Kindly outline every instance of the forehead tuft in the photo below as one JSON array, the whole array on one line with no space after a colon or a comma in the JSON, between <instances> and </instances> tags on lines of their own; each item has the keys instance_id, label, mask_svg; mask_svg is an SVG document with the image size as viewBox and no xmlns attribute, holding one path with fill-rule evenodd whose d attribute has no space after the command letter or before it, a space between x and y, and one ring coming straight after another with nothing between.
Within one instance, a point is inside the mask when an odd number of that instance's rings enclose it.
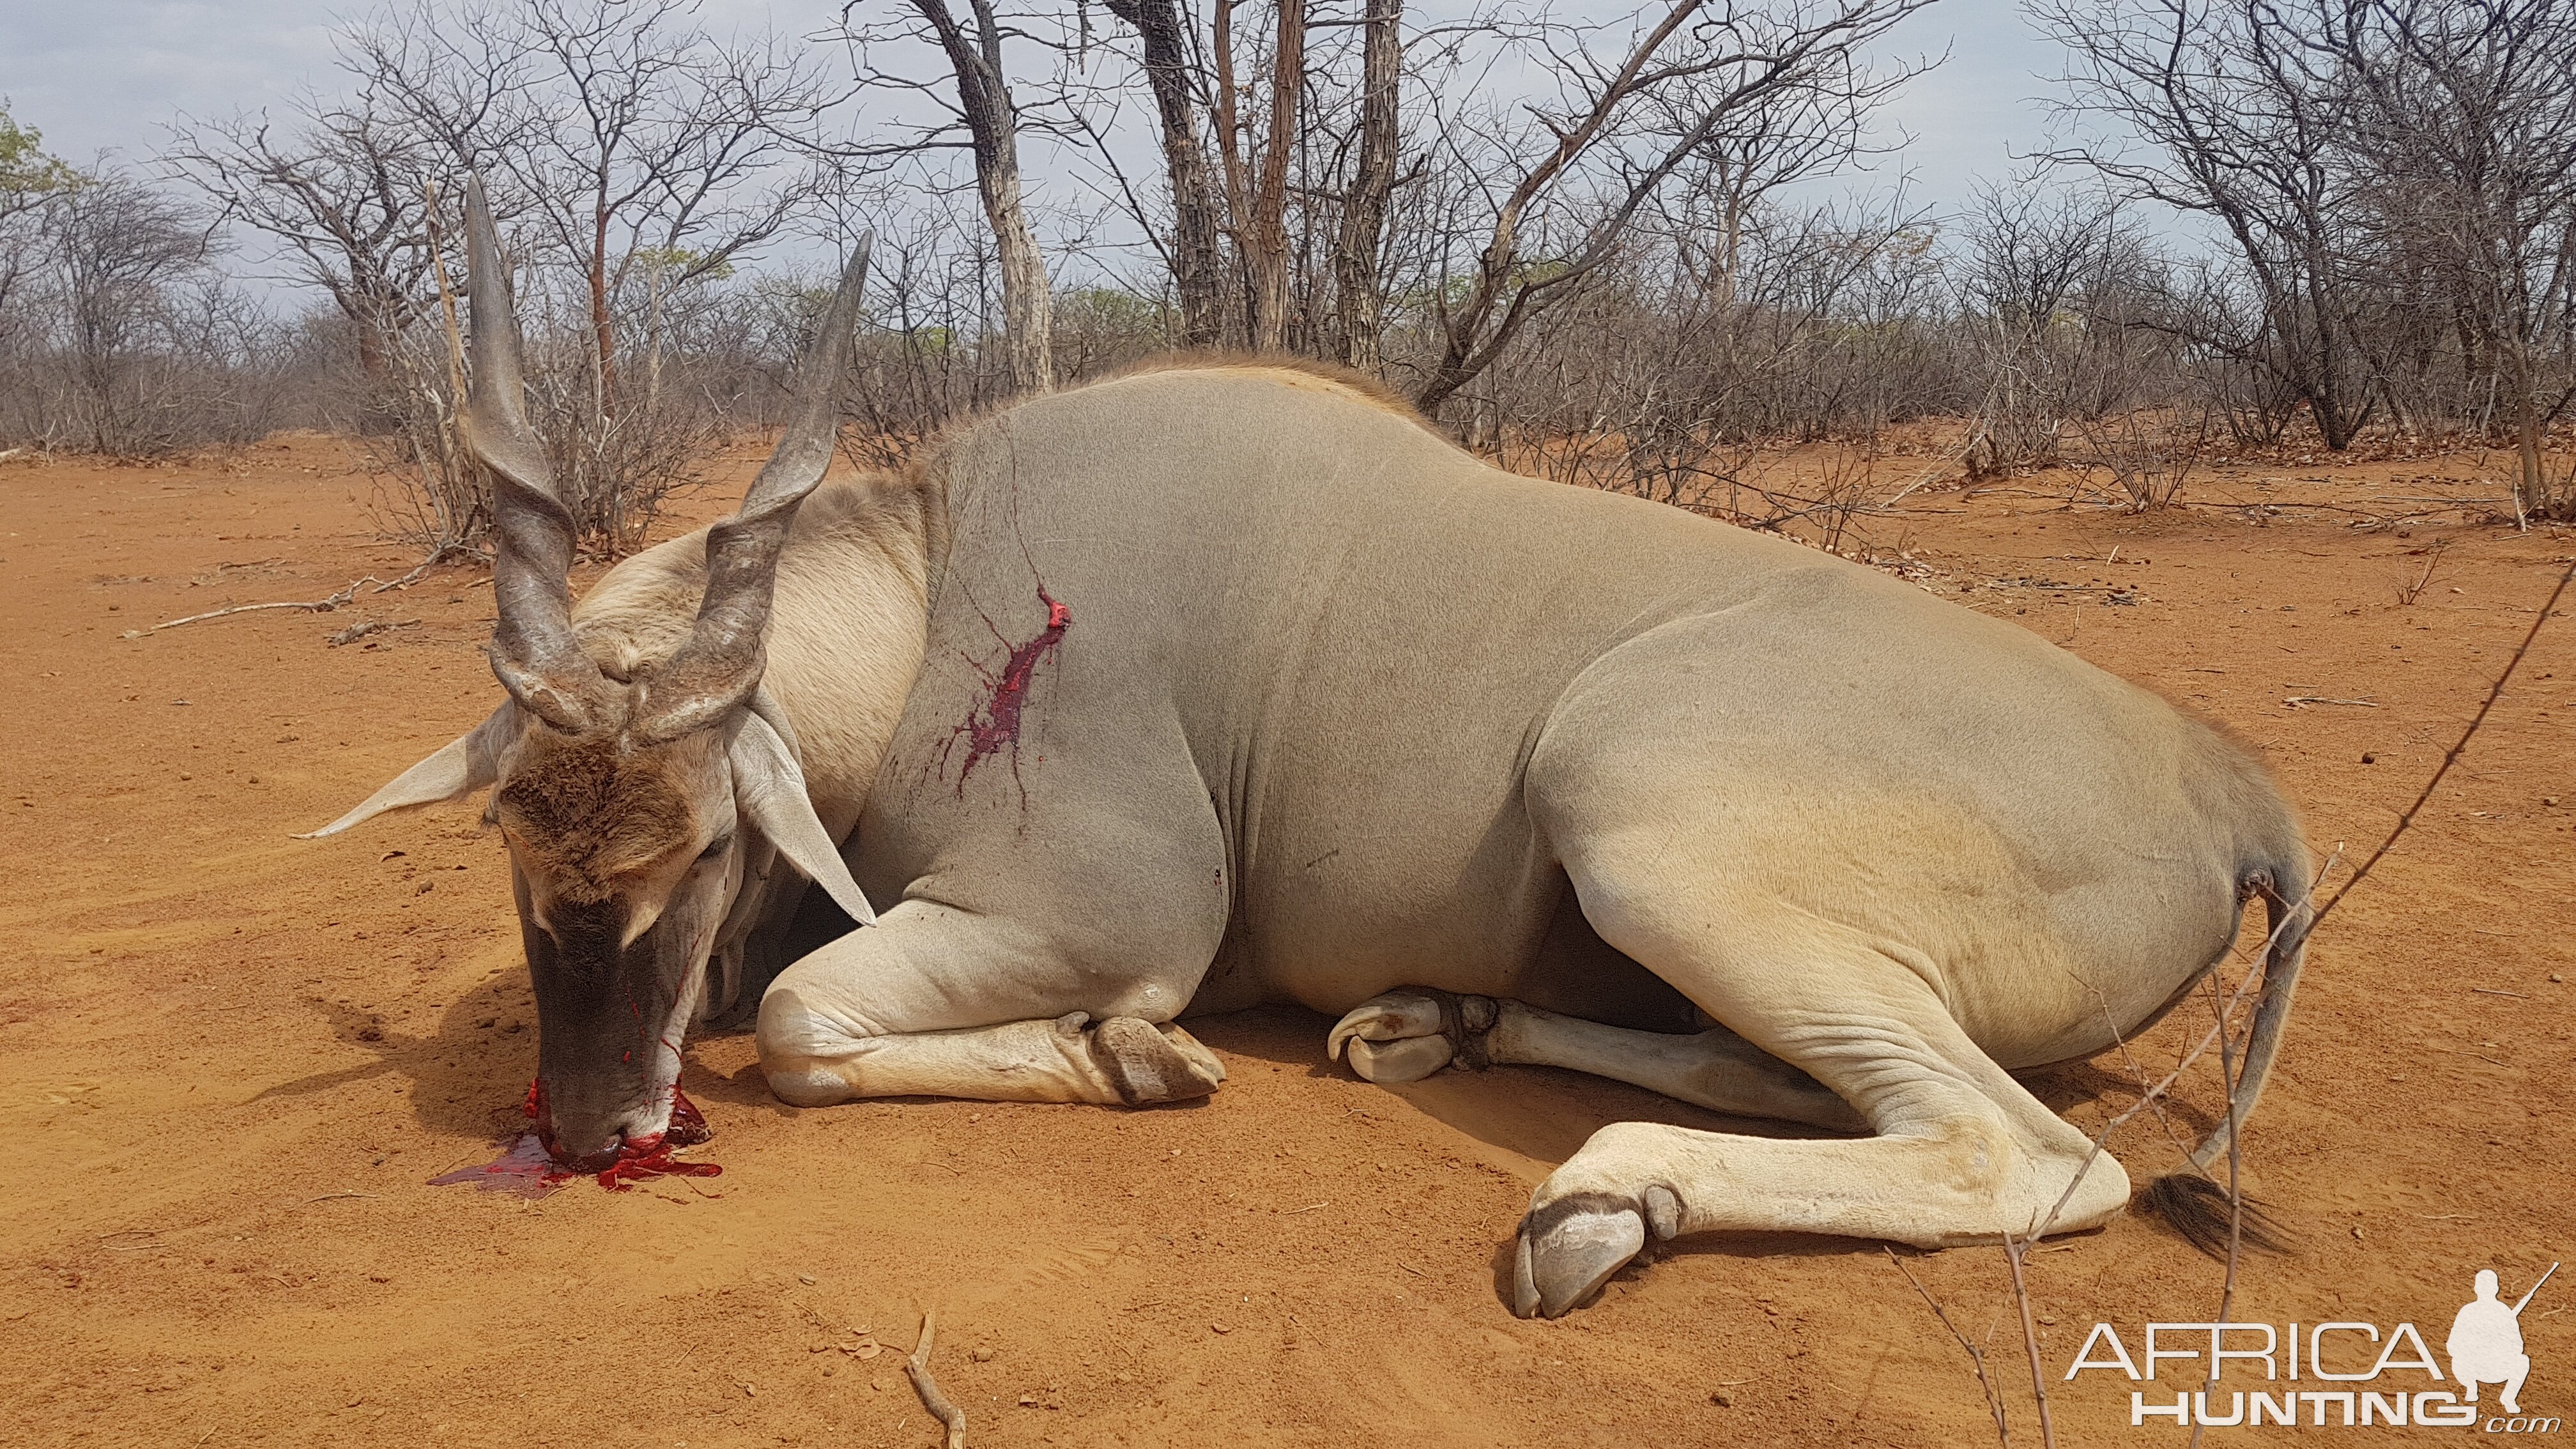
<instances>
[{"instance_id":1,"label":"forehead tuft","mask_svg":"<svg viewBox=\"0 0 2576 1449\"><path fill-rule=\"evenodd\" d=\"M526 741L495 798L496 812L528 851L562 877L557 886L575 894L607 894L613 875L642 866L694 838L695 815L680 777L685 765L669 747L628 748L613 736L558 737L536 736Z\"/></svg>"}]
</instances>

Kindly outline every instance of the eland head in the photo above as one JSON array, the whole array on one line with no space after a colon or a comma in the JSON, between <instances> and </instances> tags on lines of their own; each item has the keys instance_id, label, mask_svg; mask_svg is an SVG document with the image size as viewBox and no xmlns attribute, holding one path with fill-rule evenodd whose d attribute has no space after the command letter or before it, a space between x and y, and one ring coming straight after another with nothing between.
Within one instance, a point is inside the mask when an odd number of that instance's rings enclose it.
<instances>
[{"instance_id":1,"label":"eland head","mask_svg":"<svg viewBox=\"0 0 2576 1449\"><path fill-rule=\"evenodd\" d=\"M381 813L492 790L487 816L506 840L541 1030L535 1125L557 1161L585 1170L705 1133L691 1112L676 1115L681 1039L704 995L711 952L744 924L745 886L782 858L864 924L874 916L810 803L789 724L760 688L777 562L796 508L821 480L834 449L834 398L846 361L871 239L862 237L796 378L790 427L735 513L707 535L703 600L685 640L661 662L605 672L571 624L569 577L575 522L524 412L518 330L494 226L478 181L467 192L472 381L460 422L467 445L494 480L496 625L489 658L509 698L479 726L407 771L315 836L333 835Z\"/></svg>"}]
</instances>

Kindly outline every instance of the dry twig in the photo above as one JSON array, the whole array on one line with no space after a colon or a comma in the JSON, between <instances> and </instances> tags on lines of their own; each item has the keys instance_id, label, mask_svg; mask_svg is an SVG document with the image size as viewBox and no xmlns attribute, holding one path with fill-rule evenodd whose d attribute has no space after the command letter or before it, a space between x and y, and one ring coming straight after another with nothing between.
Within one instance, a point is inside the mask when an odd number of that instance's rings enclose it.
<instances>
[{"instance_id":1,"label":"dry twig","mask_svg":"<svg viewBox=\"0 0 2576 1449\"><path fill-rule=\"evenodd\" d=\"M2397 587L2397 597L2401 606L2413 606L2423 593L2440 562L2447 546L2447 541L2438 541L2428 551L2429 555L2421 574L2410 583L2402 580Z\"/></svg>"},{"instance_id":2,"label":"dry twig","mask_svg":"<svg viewBox=\"0 0 2576 1449\"><path fill-rule=\"evenodd\" d=\"M417 627L422 621L415 619L402 621L361 621L331 635L325 640L327 644L334 647L344 646L377 633L406 628Z\"/></svg>"},{"instance_id":3,"label":"dry twig","mask_svg":"<svg viewBox=\"0 0 2576 1449\"><path fill-rule=\"evenodd\" d=\"M2009 1267L2040 1424L2042 1442L2049 1449L2054 1449L2053 1424L2042 1361L2023 1269L2029 1239L2017 1240L2008 1231L2001 1237Z\"/></svg>"},{"instance_id":4,"label":"dry twig","mask_svg":"<svg viewBox=\"0 0 2576 1449\"><path fill-rule=\"evenodd\" d=\"M934 1341L935 1310L925 1310L917 1345L905 1362L906 1374L925 1408L941 1422L946 1432L945 1449L965 1449L965 1415L941 1393L932 1376L928 1364Z\"/></svg>"},{"instance_id":5,"label":"dry twig","mask_svg":"<svg viewBox=\"0 0 2576 1449\"><path fill-rule=\"evenodd\" d=\"M320 600L268 602L231 606L158 623L137 634L156 632L188 624L253 612L276 610L292 610L312 612L329 612L352 603L361 585L377 582L372 575L353 582L341 590Z\"/></svg>"},{"instance_id":6,"label":"dry twig","mask_svg":"<svg viewBox=\"0 0 2576 1449\"><path fill-rule=\"evenodd\" d=\"M2008 1449L2010 1442L2008 1423L2001 1395L1990 1377L1981 1351L1956 1325L1939 1302L1933 1298L1890 1245L1882 1244L1883 1250L1943 1325L1971 1358L1977 1378L1993 1419L2000 1443Z\"/></svg>"},{"instance_id":7,"label":"dry twig","mask_svg":"<svg viewBox=\"0 0 2576 1449\"><path fill-rule=\"evenodd\" d=\"M367 593L374 595L405 588L420 579L428 570L452 557L480 559L484 556L474 549L458 546L439 548L402 576L392 581L381 581L371 575L363 577L323 599L310 601L282 601L230 606L155 624L148 630L132 631L124 637L132 638L187 624L258 611L293 610L312 612L329 612L351 604L363 586L374 585Z\"/></svg>"},{"instance_id":8,"label":"dry twig","mask_svg":"<svg viewBox=\"0 0 2576 1449\"><path fill-rule=\"evenodd\" d=\"M2229 1207L2227 1250L2219 1307L2213 1321L2223 1325L2229 1321L2244 1239L2244 1198L2241 1183L2241 1127L2238 1093L2242 1072L2228 1020L2229 1002L2220 992L2215 974L2208 978L2221 1059L2221 1075L2225 1096L2229 1137L2225 1189ZM2217 1392L2221 1362L2217 1355L2216 1330L2213 1335L2212 1359L2204 1393ZM2196 1418L2187 1449L2197 1449L2207 1425L2205 1419Z\"/></svg>"}]
</instances>

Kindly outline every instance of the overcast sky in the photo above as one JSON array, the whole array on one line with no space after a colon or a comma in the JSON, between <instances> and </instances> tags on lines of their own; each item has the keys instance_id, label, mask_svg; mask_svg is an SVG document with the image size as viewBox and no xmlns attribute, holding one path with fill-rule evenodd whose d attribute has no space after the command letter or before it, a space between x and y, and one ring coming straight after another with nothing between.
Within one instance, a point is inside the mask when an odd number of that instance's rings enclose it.
<instances>
[{"instance_id":1,"label":"overcast sky","mask_svg":"<svg viewBox=\"0 0 2576 1449\"><path fill-rule=\"evenodd\" d=\"M110 152L132 164L146 164L163 139L159 126L182 111L210 117L276 105L308 87L337 89L329 39L336 17L368 10L364 0L0 0L0 93L19 122L42 130L48 150L81 163ZM1880 165L1911 172L1919 199L1946 210L1962 200L1975 177L2004 175L2044 140L2046 117L2033 99L2059 64L2055 46L2035 33L2014 0L1943 0L1896 31L1888 48L1909 55L1949 51L1946 64L1911 83L1889 110L1889 119L1915 137L1911 147ZM703 11L709 29L810 33L839 11L834 0L710 0Z\"/></svg>"}]
</instances>

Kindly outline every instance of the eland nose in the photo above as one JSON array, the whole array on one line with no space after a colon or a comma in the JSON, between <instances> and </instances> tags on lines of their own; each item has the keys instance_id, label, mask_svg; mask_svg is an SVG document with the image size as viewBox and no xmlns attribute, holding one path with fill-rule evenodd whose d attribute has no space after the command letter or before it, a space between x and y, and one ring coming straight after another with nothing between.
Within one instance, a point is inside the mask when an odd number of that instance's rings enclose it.
<instances>
[{"instance_id":1,"label":"eland nose","mask_svg":"<svg viewBox=\"0 0 2576 1449\"><path fill-rule=\"evenodd\" d=\"M541 1126L541 1137L551 1157L562 1166L581 1173L604 1172L624 1159L648 1157L667 1141L691 1142L708 1136L702 1120L690 1107L686 1124L674 1120L670 1128L653 1122L648 1114L634 1110L573 1114L558 1107ZM695 1125L694 1135L671 1128L688 1125Z\"/></svg>"},{"instance_id":2,"label":"eland nose","mask_svg":"<svg viewBox=\"0 0 2576 1449\"><path fill-rule=\"evenodd\" d=\"M615 1164L624 1152L627 1142L624 1132L611 1128L604 1131L568 1131L559 1119L540 1134L550 1155L559 1165L577 1172L588 1173L603 1171Z\"/></svg>"},{"instance_id":3,"label":"eland nose","mask_svg":"<svg viewBox=\"0 0 2576 1449\"><path fill-rule=\"evenodd\" d=\"M603 1171L615 1164L628 1148L629 1138L624 1114L574 1109L559 1098L546 1104L536 1123L539 1136L552 1159L565 1168L586 1173Z\"/></svg>"}]
</instances>

